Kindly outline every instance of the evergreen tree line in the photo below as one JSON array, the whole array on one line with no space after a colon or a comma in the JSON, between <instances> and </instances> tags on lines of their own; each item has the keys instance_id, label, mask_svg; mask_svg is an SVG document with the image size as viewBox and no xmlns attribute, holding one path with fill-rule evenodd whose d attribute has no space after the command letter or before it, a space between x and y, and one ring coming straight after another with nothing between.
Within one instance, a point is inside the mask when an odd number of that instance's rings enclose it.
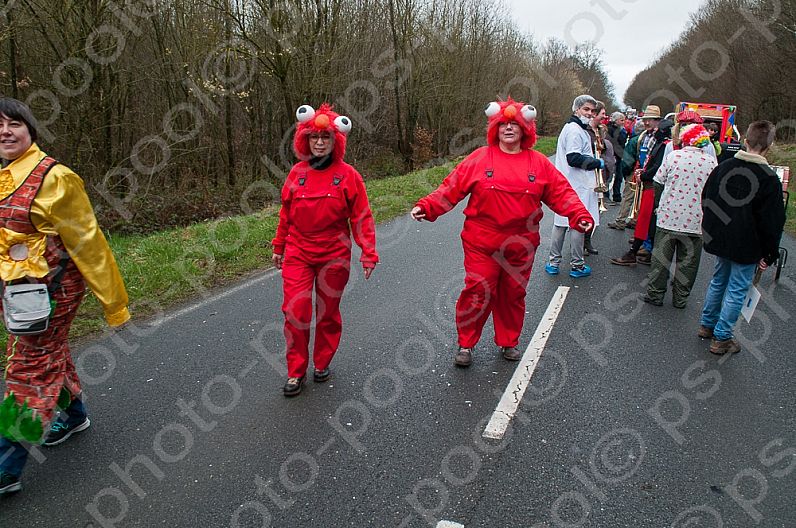
<instances>
[{"instance_id":1,"label":"evergreen tree line","mask_svg":"<svg viewBox=\"0 0 796 528\"><path fill-rule=\"evenodd\" d=\"M277 190L294 159L290 148L297 106L328 101L354 121L346 158L368 177L391 175L432 163L438 158L462 155L483 143L485 103L509 95L538 107L540 132L555 135L570 112L571 99L583 92L612 103L612 88L605 75L600 51L589 44L573 49L555 39L540 44L516 28L505 5L496 0L4 0L0 10L0 92L28 102L41 122L40 145L80 173L107 228L138 231L185 223L229 213L247 212L278 199Z\"/></svg>"},{"instance_id":2,"label":"evergreen tree line","mask_svg":"<svg viewBox=\"0 0 796 528\"><path fill-rule=\"evenodd\" d=\"M666 112L671 111L676 101L703 102L733 104L738 108L738 127L742 134L749 122L765 118L778 125L779 140L796 141L796 26L796 0L708 0L692 17L689 25L675 42L666 49L657 60L636 76L625 94L625 101L639 109L648 104L657 104Z\"/></svg>"}]
</instances>

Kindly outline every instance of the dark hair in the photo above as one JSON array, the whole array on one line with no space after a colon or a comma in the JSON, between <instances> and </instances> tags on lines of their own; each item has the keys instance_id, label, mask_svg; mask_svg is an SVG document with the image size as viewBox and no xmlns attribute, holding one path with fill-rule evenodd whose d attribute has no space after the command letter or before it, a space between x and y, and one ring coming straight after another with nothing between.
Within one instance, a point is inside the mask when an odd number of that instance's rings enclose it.
<instances>
[{"instance_id":1,"label":"dark hair","mask_svg":"<svg viewBox=\"0 0 796 528\"><path fill-rule=\"evenodd\" d=\"M757 152L761 152L767 149L773 144L776 131L775 125L771 122L766 120L760 120L750 124L747 130L746 137L746 141L749 149Z\"/></svg>"},{"instance_id":2,"label":"dark hair","mask_svg":"<svg viewBox=\"0 0 796 528\"><path fill-rule=\"evenodd\" d=\"M655 140L661 141L672 137L672 128L674 124L670 119L664 119L659 122L657 129L654 134Z\"/></svg>"},{"instance_id":3,"label":"dark hair","mask_svg":"<svg viewBox=\"0 0 796 528\"><path fill-rule=\"evenodd\" d=\"M10 119L24 122L28 129L30 135L33 142L37 142L37 122L30 109L27 105L15 99L8 97L0 97L0 113Z\"/></svg>"},{"instance_id":4,"label":"dark hair","mask_svg":"<svg viewBox=\"0 0 796 528\"><path fill-rule=\"evenodd\" d=\"M601 101L597 100L596 102L595 109L595 116L597 113L598 115L600 111L606 108L605 103Z\"/></svg>"}]
</instances>

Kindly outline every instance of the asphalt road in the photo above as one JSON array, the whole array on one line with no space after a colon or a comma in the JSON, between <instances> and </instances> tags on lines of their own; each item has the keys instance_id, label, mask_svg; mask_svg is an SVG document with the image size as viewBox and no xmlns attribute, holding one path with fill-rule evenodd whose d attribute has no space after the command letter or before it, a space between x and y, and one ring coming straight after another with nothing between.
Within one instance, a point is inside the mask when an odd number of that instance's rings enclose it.
<instances>
[{"instance_id":1,"label":"asphalt road","mask_svg":"<svg viewBox=\"0 0 796 528\"><path fill-rule=\"evenodd\" d=\"M454 368L455 334L452 311L463 279L460 208L432 224L417 224L405 216L377 228L382 262L368 283L357 269L343 301L344 335L328 384L308 383L299 398L285 399L280 275L270 271L225 292L200 292L201 302L76 348L93 427L61 446L40 451L23 474L24 492L0 499L0 527L257 527L430 526L509 527L796 526L796 438L792 316L796 303L796 262L789 264L775 287L771 271L762 279L764 297L751 324L738 325L745 351L723 361L711 355L695 332L713 258L706 254L688 308L652 307L640 301L647 267L618 268L606 260L626 250L628 234L599 228L594 240L601 254L587 258L594 270L591 278L549 277L544 272L552 215L545 215L540 246L527 298L528 306L521 346L525 348L558 286L571 287L518 413L502 442L480 437L516 366L499 357L489 322L470 369ZM794 253L796 245L790 238L782 242ZM611 207L602 222L612 219L617 209Z\"/></svg>"}]
</instances>

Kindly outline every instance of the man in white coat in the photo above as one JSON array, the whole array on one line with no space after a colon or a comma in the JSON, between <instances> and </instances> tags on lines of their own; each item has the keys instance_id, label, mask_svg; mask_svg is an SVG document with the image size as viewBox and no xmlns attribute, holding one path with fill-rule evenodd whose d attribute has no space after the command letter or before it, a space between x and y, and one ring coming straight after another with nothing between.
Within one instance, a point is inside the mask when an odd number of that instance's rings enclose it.
<instances>
[{"instance_id":1,"label":"man in white coat","mask_svg":"<svg viewBox=\"0 0 796 528\"><path fill-rule=\"evenodd\" d=\"M587 131L590 121L593 117L597 106L596 100L588 95L579 95L573 102L573 114L560 133L558 140L555 162L555 166L567 179L594 220L594 228L599 224L598 194L594 191L596 183L594 169L604 168L604 161L595 157L591 138ZM569 225L567 217L555 215L549 259L544 271L552 275L558 275L561 261L564 239ZM576 278L589 276L592 270L585 262L583 257L584 243L584 234L571 229L570 235L571 259L570 276Z\"/></svg>"}]
</instances>

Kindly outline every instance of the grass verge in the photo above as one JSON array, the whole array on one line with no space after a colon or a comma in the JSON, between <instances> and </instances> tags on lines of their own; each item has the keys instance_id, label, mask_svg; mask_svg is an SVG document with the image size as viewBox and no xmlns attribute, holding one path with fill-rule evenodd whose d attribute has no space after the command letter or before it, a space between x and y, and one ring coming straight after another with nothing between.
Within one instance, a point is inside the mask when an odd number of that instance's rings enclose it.
<instances>
[{"instance_id":1,"label":"grass verge","mask_svg":"<svg viewBox=\"0 0 796 528\"><path fill-rule=\"evenodd\" d=\"M278 220L278 205L272 205L256 214L226 218L147 235L109 235L108 239L118 263L130 298L130 308L135 318L142 318L160 313L182 302L204 296L211 290L239 280L249 274L270 267L271 251L270 242L274 236ZM375 220L379 223L406 213L419 198L434 190L455 165L455 161L396 177L367 181L369 199ZM99 331L106 327L101 307L94 295L89 293L79 310L70 333L70 338L79 338ZM547 155L554 153L557 138L540 137L536 149ZM0 327L0 366L3 362L7 333Z\"/></svg>"},{"instance_id":2,"label":"grass verge","mask_svg":"<svg viewBox=\"0 0 796 528\"><path fill-rule=\"evenodd\" d=\"M555 154L557 145L558 136L539 136L536 144L533 148L548 156Z\"/></svg>"}]
</instances>

